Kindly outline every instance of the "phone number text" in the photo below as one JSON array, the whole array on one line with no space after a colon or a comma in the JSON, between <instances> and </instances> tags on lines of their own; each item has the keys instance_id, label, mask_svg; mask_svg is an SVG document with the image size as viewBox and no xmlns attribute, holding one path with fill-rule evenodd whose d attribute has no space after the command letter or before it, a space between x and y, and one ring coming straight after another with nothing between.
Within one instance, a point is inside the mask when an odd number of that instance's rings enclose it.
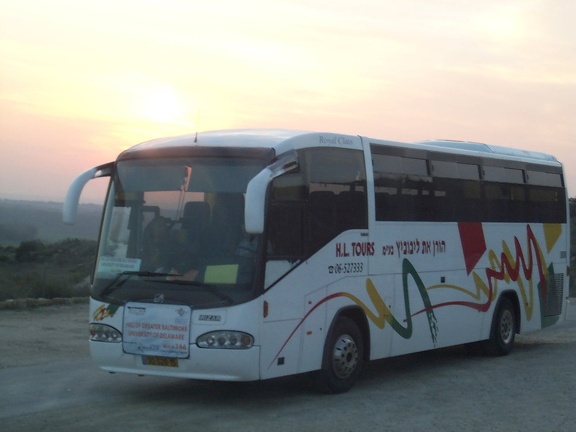
<instances>
[{"instance_id":1,"label":"phone number text","mask_svg":"<svg viewBox=\"0 0 576 432\"><path fill-rule=\"evenodd\" d=\"M328 267L329 274L343 274L362 273L364 270L364 263L360 262L356 262L352 263L339 263Z\"/></svg>"}]
</instances>

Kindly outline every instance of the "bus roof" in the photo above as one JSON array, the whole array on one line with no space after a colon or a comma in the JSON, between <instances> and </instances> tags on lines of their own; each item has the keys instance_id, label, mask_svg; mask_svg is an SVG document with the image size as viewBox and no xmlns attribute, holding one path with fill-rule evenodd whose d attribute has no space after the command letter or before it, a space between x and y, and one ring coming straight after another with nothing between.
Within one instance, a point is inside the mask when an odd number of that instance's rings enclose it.
<instances>
[{"instance_id":1,"label":"bus roof","mask_svg":"<svg viewBox=\"0 0 576 432\"><path fill-rule=\"evenodd\" d=\"M199 132L195 134L191 134L150 140L129 148L126 152L138 151L152 149L156 149L197 146L223 146L246 147L262 147L273 148L278 144L290 138L307 133L306 132L280 129L231 129L229 130L222 130Z\"/></svg>"},{"instance_id":2,"label":"bus roof","mask_svg":"<svg viewBox=\"0 0 576 432\"><path fill-rule=\"evenodd\" d=\"M492 145L476 142L452 140L430 140L428 141L422 141L415 143L438 148L443 148L453 150L460 150L491 154L495 156L510 156L516 158L521 158L555 162L559 161L552 155L540 152L529 151L518 149Z\"/></svg>"},{"instance_id":3,"label":"bus roof","mask_svg":"<svg viewBox=\"0 0 576 432\"><path fill-rule=\"evenodd\" d=\"M360 136L322 132L311 132L281 129L231 129L225 130L208 131L179 136L155 139L134 146L124 151L119 158L141 151L173 149L192 147L217 147L262 148L274 149L277 156L289 150L304 146L309 146L312 141L318 145L356 148L361 149ZM473 155L483 157L514 159L521 159L527 162L540 163L560 163L554 156L543 153L504 147L475 142L451 140L432 140L409 143L361 137L370 143L394 146L417 148L452 153ZM347 145L339 145L340 139L347 141Z\"/></svg>"},{"instance_id":4,"label":"bus roof","mask_svg":"<svg viewBox=\"0 0 576 432\"><path fill-rule=\"evenodd\" d=\"M122 159L134 157L138 154L158 154L157 151L174 154L192 148L210 147L231 148L272 149L277 156L288 151L304 147L323 146L362 149L362 142L359 136L355 136L325 132L310 132L280 129L239 129L237 130L225 130L209 131L173 137L155 139L134 146L121 153L118 159Z\"/></svg>"}]
</instances>

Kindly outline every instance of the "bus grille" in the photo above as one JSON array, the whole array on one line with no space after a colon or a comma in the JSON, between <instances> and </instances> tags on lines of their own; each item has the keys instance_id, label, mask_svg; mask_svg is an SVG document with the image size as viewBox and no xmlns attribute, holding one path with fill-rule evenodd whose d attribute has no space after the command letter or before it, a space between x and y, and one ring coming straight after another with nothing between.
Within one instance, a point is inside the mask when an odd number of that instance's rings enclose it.
<instances>
[{"instance_id":1,"label":"bus grille","mask_svg":"<svg viewBox=\"0 0 576 432\"><path fill-rule=\"evenodd\" d=\"M560 315L562 311L564 278L564 274L551 274L547 279L547 286L546 305L545 312L546 316L551 316Z\"/></svg>"}]
</instances>

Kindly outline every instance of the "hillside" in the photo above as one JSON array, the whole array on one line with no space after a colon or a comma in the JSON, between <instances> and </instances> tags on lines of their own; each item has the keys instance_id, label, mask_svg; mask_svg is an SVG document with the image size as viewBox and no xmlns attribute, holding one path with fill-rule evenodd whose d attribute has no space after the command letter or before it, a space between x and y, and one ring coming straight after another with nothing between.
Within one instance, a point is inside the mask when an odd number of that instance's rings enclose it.
<instances>
[{"instance_id":1,"label":"hillside","mask_svg":"<svg viewBox=\"0 0 576 432\"><path fill-rule=\"evenodd\" d=\"M70 238L96 240L100 224L102 206L93 204L80 204L76 225L65 225L62 221L62 203L53 202L25 201L0 199L0 246L15 246L24 241L37 240L47 243L55 242Z\"/></svg>"}]
</instances>

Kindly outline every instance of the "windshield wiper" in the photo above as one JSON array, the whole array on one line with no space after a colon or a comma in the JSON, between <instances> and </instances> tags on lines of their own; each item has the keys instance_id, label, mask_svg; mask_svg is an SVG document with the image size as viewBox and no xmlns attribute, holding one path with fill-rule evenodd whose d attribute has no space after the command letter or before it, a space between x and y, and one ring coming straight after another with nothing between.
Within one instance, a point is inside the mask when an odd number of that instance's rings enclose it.
<instances>
[{"instance_id":1,"label":"windshield wiper","mask_svg":"<svg viewBox=\"0 0 576 432\"><path fill-rule=\"evenodd\" d=\"M178 274L172 273L158 272L144 271L125 271L118 274L102 291L100 295L104 296L110 293L118 288L124 284L128 280L134 276L145 277L179 277L183 276Z\"/></svg>"},{"instance_id":2,"label":"windshield wiper","mask_svg":"<svg viewBox=\"0 0 576 432\"><path fill-rule=\"evenodd\" d=\"M167 277L171 276L176 277L181 277L182 275L175 273L158 272L144 271L126 271L121 273L117 276L129 275L130 276L151 277Z\"/></svg>"},{"instance_id":3,"label":"windshield wiper","mask_svg":"<svg viewBox=\"0 0 576 432\"><path fill-rule=\"evenodd\" d=\"M227 295L219 291L217 285L210 284L199 281L191 280L177 279L167 281L172 284L189 286L199 289L193 291L208 293L229 304L230 305L234 304L234 300Z\"/></svg>"},{"instance_id":4,"label":"windshield wiper","mask_svg":"<svg viewBox=\"0 0 576 432\"><path fill-rule=\"evenodd\" d=\"M216 285L214 285L195 280L181 279L177 278L182 275L173 274L170 274L171 278L167 280L167 282L178 285L185 285L202 288L213 289L211 288L216 288Z\"/></svg>"},{"instance_id":5,"label":"windshield wiper","mask_svg":"<svg viewBox=\"0 0 576 432\"><path fill-rule=\"evenodd\" d=\"M163 278L162 281L150 281L153 282L161 282L176 285L193 287L198 289L198 291L210 294L218 298L219 300L231 305L234 304L234 300L230 297L218 291L217 286L199 281L182 279L183 275L175 273L156 272L146 271L125 271L120 273L103 289L100 295L103 297L108 295L120 287L128 280L135 276L140 277L159 278Z\"/></svg>"}]
</instances>

